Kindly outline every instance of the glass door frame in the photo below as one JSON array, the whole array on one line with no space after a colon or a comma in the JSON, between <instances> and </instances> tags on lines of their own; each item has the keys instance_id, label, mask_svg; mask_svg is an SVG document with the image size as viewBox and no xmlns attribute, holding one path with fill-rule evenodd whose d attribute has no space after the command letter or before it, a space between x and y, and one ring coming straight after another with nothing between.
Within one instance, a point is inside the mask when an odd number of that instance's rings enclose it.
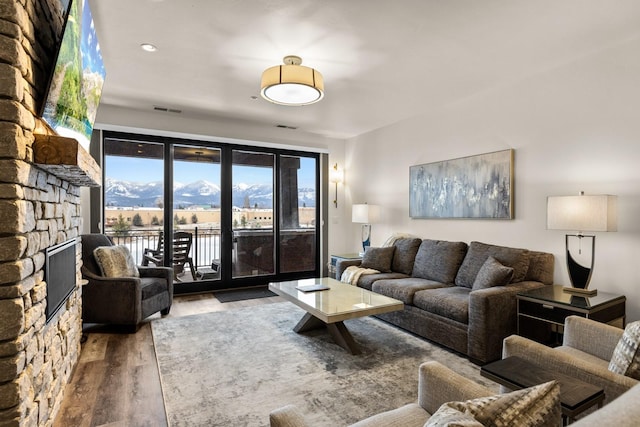
<instances>
[{"instance_id":1,"label":"glass door frame","mask_svg":"<svg viewBox=\"0 0 640 427\"><path fill-rule=\"evenodd\" d=\"M221 274L219 280L198 280L182 283L174 288L175 294L183 294L207 292L218 290L258 286L265 285L272 281L280 281L314 277L320 277L322 271L321 242L323 235L321 211L323 193L320 178L322 171L321 154L316 152L294 150L206 141L112 131L99 131L100 164L104 165L104 151L102 145L106 138L124 139L143 142L162 143L164 147L164 236L171 236L173 232L173 177L174 145L200 146L221 151L221 174L220 178L221 196L221 229L220 268ZM273 192L274 274L232 278L233 219L232 188L233 150L270 154L274 154ZM281 273L280 268L281 245L280 194L281 176L280 178L281 156L291 156L306 157L315 159L315 245L315 270ZM90 191L101 191L100 216L100 225L92 221L92 232L101 232L104 228L104 186ZM170 245L164 245L168 248L165 257L165 266L171 257ZM103 181L105 181L105 167L102 167Z\"/></svg>"}]
</instances>

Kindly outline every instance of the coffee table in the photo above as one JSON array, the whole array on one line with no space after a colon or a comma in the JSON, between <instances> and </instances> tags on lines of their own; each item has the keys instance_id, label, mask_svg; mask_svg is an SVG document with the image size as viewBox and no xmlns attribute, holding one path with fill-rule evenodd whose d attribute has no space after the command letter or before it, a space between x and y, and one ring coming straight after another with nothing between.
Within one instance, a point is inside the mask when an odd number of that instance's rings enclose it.
<instances>
[{"instance_id":1,"label":"coffee table","mask_svg":"<svg viewBox=\"0 0 640 427\"><path fill-rule=\"evenodd\" d=\"M269 283L269 290L279 295L303 309L307 312L293 329L299 333L325 326L336 343L353 354L360 354L361 350L344 324L345 320L395 311L403 310L404 305L401 301L388 297L329 278L318 278ZM330 289L305 293L296 287L315 285L324 285Z\"/></svg>"},{"instance_id":2,"label":"coffee table","mask_svg":"<svg viewBox=\"0 0 640 427\"><path fill-rule=\"evenodd\" d=\"M557 380L560 385L560 395L562 414L565 425L573 422L576 416L596 404L601 408L605 397L603 389L575 378L540 367L516 356L512 356L484 365L481 369L481 375L490 379L512 390L526 388L553 380Z\"/></svg>"}]
</instances>

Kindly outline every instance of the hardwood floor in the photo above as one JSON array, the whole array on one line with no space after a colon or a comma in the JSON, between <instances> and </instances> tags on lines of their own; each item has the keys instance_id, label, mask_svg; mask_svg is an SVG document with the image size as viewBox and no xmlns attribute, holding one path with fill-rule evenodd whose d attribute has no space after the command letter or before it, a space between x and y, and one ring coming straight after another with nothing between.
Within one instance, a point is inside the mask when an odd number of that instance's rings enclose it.
<instances>
[{"instance_id":1,"label":"hardwood floor","mask_svg":"<svg viewBox=\"0 0 640 427\"><path fill-rule=\"evenodd\" d=\"M115 427L144 426L155 427L167 425L159 376L149 321L160 318L159 313L148 318L136 333L125 333L106 327L97 327L85 328L86 340L82 346L81 356L70 381L66 386L64 400L54 423L54 427L77 427L102 426ZM221 303L210 294L175 296L169 317L177 317L215 311L219 311L284 301L281 297L273 297L225 303Z\"/></svg>"}]
</instances>

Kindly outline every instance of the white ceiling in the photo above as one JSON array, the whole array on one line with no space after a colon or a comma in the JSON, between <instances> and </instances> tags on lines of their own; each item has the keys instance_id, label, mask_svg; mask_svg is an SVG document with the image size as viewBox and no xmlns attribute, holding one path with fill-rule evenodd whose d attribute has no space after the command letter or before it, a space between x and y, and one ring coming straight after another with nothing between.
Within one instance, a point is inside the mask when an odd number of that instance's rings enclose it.
<instances>
[{"instance_id":1,"label":"white ceiling","mask_svg":"<svg viewBox=\"0 0 640 427\"><path fill-rule=\"evenodd\" d=\"M640 36L640 0L217 0L90 0L107 74L101 103L153 112L154 106L182 110L181 116L202 119L219 118L267 126L284 125L297 127L302 131L335 138L348 138L421 114L445 107L487 91L504 87ZM304 65L318 69L324 76L326 96L320 103L302 107L286 107L272 104L259 97L260 75L265 68L280 64L284 55L301 55ZM158 51L150 54L139 47L143 42L157 45ZM159 119L174 113L157 112Z\"/></svg>"}]
</instances>

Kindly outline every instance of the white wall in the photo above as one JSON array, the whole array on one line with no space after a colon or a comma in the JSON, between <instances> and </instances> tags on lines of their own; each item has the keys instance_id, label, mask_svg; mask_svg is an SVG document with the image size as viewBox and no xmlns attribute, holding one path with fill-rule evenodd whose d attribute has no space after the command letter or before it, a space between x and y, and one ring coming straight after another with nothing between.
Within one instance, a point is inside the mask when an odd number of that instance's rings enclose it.
<instances>
[{"instance_id":1,"label":"white wall","mask_svg":"<svg viewBox=\"0 0 640 427\"><path fill-rule=\"evenodd\" d=\"M556 255L555 281L562 284L568 284L564 253L564 232L546 230L546 197L550 195L572 195L583 189L588 194L618 194L618 233L597 233L595 268L590 286L603 292L624 293L627 298L627 321L640 319L640 64L637 53L640 49L640 41L636 39L519 81L479 94L437 111L349 140L346 147L347 191L348 204L366 202L382 205L384 218L383 223L373 225L372 245L380 245L392 232L410 232L424 238L470 241L474 240L551 252ZM515 220L411 220L408 214L409 166L495 151L509 148L515 149ZM349 250L358 250L360 227L352 224Z\"/></svg>"}]
</instances>

